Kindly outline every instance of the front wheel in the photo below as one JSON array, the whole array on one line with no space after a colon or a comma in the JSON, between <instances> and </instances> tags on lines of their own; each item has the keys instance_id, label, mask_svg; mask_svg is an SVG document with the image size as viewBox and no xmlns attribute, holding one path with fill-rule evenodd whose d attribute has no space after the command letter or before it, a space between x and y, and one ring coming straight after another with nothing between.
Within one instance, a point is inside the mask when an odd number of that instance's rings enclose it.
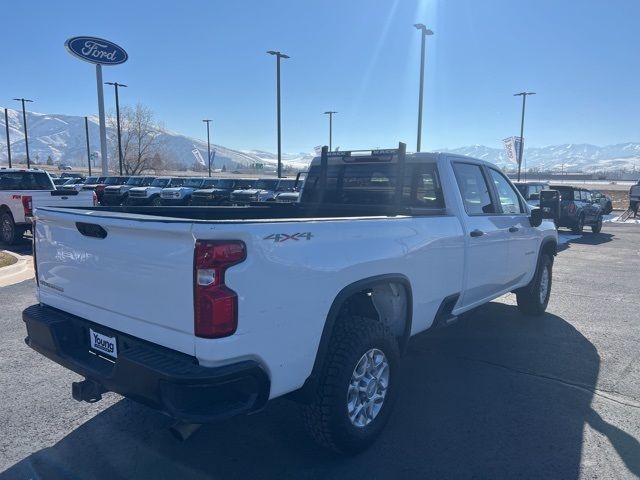
<instances>
[{"instance_id":1,"label":"front wheel","mask_svg":"<svg viewBox=\"0 0 640 480\"><path fill-rule=\"evenodd\" d=\"M376 320L357 316L348 316L337 320L315 396L310 404L304 406L303 415L307 429L320 445L341 453L355 453L368 447L381 433L389 418L396 395L400 355L397 341L388 328Z\"/></svg>"},{"instance_id":2,"label":"front wheel","mask_svg":"<svg viewBox=\"0 0 640 480\"><path fill-rule=\"evenodd\" d=\"M547 254L541 254L536 272L531 282L526 286L516 291L517 305L521 312L526 315L530 315L534 316L541 315L545 312L549 301L552 283L552 270L553 262L551 257Z\"/></svg>"},{"instance_id":3,"label":"front wheel","mask_svg":"<svg viewBox=\"0 0 640 480\"><path fill-rule=\"evenodd\" d=\"M584 226L584 216L580 215L578 218L576 225L572 228L572 232L575 234L580 234L583 232Z\"/></svg>"},{"instance_id":4,"label":"front wheel","mask_svg":"<svg viewBox=\"0 0 640 480\"><path fill-rule=\"evenodd\" d=\"M150 203L151 206L161 206L161 198L158 196L154 197L153 197Z\"/></svg>"},{"instance_id":5,"label":"front wheel","mask_svg":"<svg viewBox=\"0 0 640 480\"><path fill-rule=\"evenodd\" d=\"M9 213L5 212L0 217L0 241L8 245L14 244L20 236L17 229L12 217Z\"/></svg>"},{"instance_id":6,"label":"front wheel","mask_svg":"<svg viewBox=\"0 0 640 480\"><path fill-rule=\"evenodd\" d=\"M596 224L592 225L591 228L592 232L596 234L600 233L602 229L603 224L603 220L602 216L599 216L597 221Z\"/></svg>"}]
</instances>

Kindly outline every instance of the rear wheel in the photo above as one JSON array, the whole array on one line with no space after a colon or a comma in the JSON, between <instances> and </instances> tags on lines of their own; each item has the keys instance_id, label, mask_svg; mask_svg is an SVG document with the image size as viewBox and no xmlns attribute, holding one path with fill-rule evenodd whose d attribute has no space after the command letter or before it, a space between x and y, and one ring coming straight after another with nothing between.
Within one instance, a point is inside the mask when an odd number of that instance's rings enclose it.
<instances>
[{"instance_id":1,"label":"rear wheel","mask_svg":"<svg viewBox=\"0 0 640 480\"><path fill-rule=\"evenodd\" d=\"M549 301L552 283L552 270L553 262L551 257L547 254L541 254L536 272L531 282L526 286L516 291L516 294L518 307L523 314L535 316L542 315L545 311Z\"/></svg>"},{"instance_id":2,"label":"rear wheel","mask_svg":"<svg viewBox=\"0 0 640 480\"><path fill-rule=\"evenodd\" d=\"M592 232L596 234L600 233L602 229L603 224L603 220L602 216L599 216L597 222L593 225L591 227Z\"/></svg>"},{"instance_id":3,"label":"rear wheel","mask_svg":"<svg viewBox=\"0 0 640 480\"><path fill-rule=\"evenodd\" d=\"M376 320L355 316L340 318L335 328L314 399L310 404L304 406L303 415L307 429L320 445L340 453L355 453L364 449L374 442L382 431L389 418L396 395L400 354L397 341L388 328Z\"/></svg>"},{"instance_id":4,"label":"rear wheel","mask_svg":"<svg viewBox=\"0 0 640 480\"><path fill-rule=\"evenodd\" d=\"M16 242L21 235L16 226L12 217L9 213L5 212L0 215L0 241L6 244L10 245Z\"/></svg>"}]
</instances>

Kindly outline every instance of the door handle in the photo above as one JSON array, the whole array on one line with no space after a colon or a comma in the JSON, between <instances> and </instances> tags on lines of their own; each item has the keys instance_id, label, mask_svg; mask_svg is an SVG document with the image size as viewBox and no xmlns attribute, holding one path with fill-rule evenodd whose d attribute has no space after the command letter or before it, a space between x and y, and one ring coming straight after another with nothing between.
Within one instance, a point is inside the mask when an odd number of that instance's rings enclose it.
<instances>
[{"instance_id":1,"label":"door handle","mask_svg":"<svg viewBox=\"0 0 640 480\"><path fill-rule=\"evenodd\" d=\"M512 227L511 227L507 230L511 233L514 233L519 231L519 228L514 226Z\"/></svg>"},{"instance_id":2,"label":"door handle","mask_svg":"<svg viewBox=\"0 0 640 480\"><path fill-rule=\"evenodd\" d=\"M470 232L470 234L471 237L480 237L484 235L484 232L480 230L476 229Z\"/></svg>"}]
</instances>

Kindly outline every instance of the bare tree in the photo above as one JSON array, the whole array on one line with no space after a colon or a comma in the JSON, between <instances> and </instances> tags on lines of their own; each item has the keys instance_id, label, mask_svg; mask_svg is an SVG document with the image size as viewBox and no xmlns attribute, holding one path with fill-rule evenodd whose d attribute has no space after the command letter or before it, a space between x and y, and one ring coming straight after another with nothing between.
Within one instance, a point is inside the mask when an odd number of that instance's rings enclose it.
<instances>
[{"instance_id":1,"label":"bare tree","mask_svg":"<svg viewBox=\"0 0 640 480\"><path fill-rule=\"evenodd\" d=\"M164 147L161 137L161 127L155 120L153 112L147 107L139 103L135 107L123 106L120 110L121 144L123 159L123 173L127 175L138 175L149 169L158 169L162 163ZM119 166L117 131L117 120L115 115L110 115L108 120L109 128L109 141L111 148L111 163L113 169L118 170Z\"/></svg>"}]
</instances>

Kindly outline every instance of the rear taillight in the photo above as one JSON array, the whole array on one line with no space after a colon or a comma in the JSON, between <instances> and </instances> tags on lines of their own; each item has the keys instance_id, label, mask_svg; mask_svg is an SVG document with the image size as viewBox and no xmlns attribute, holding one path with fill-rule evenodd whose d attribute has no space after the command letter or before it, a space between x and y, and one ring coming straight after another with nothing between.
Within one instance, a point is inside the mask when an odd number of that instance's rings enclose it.
<instances>
[{"instance_id":1,"label":"rear taillight","mask_svg":"<svg viewBox=\"0 0 640 480\"><path fill-rule=\"evenodd\" d=\"M34 220L31 225L32 237L32 247L33 261L35 278L37 286L39 288L38 266L37 262L36 241L36 221Z\"/></svg>"},{"instance_id":2,"label":"rear taillight","mask_svg":"<svg viewBox=\"0 0 640 480\"><path fill-rule=\"evenodd\" d=\"M568 207L568 212L572 214L575 213L576 209L576 205L574 203L570 203Z\"/></svg>"},{"instance_id":3,"label":"rear taillight","mask_svg":"<svg viewBox=\"0 0 640 480\"><path fill-rule=\"evenodd\" d=\"M93 202L93 206L95 207L98 206L98 200L97 195L94 190L92 193Z\"/></svg>"},{"instance_id":4,"label":"rear taillight","mask_svg":"<svg viewBox=\"0 0 640 480\"><path fill-rule=\"evenodd\" d=\"M236 331L238 320L238 298L236 293L225 285L225 271L230 267L244 261L246 257L246 248L243 241L197 241L195 246L194 263L194 328L196 337L209 338L219 338L231 335Z\"/></svg>"},{"instance_id":5,"label":"rear taillight","mask_svg":"<svg viewBox=\"0 0 640 480\"><path fill-rule=\"evenodd\" d=\"M21 198L25 216L32 216L33 212L32 205L32 197L23 195Z\"/></svg>"}]
</instances>

